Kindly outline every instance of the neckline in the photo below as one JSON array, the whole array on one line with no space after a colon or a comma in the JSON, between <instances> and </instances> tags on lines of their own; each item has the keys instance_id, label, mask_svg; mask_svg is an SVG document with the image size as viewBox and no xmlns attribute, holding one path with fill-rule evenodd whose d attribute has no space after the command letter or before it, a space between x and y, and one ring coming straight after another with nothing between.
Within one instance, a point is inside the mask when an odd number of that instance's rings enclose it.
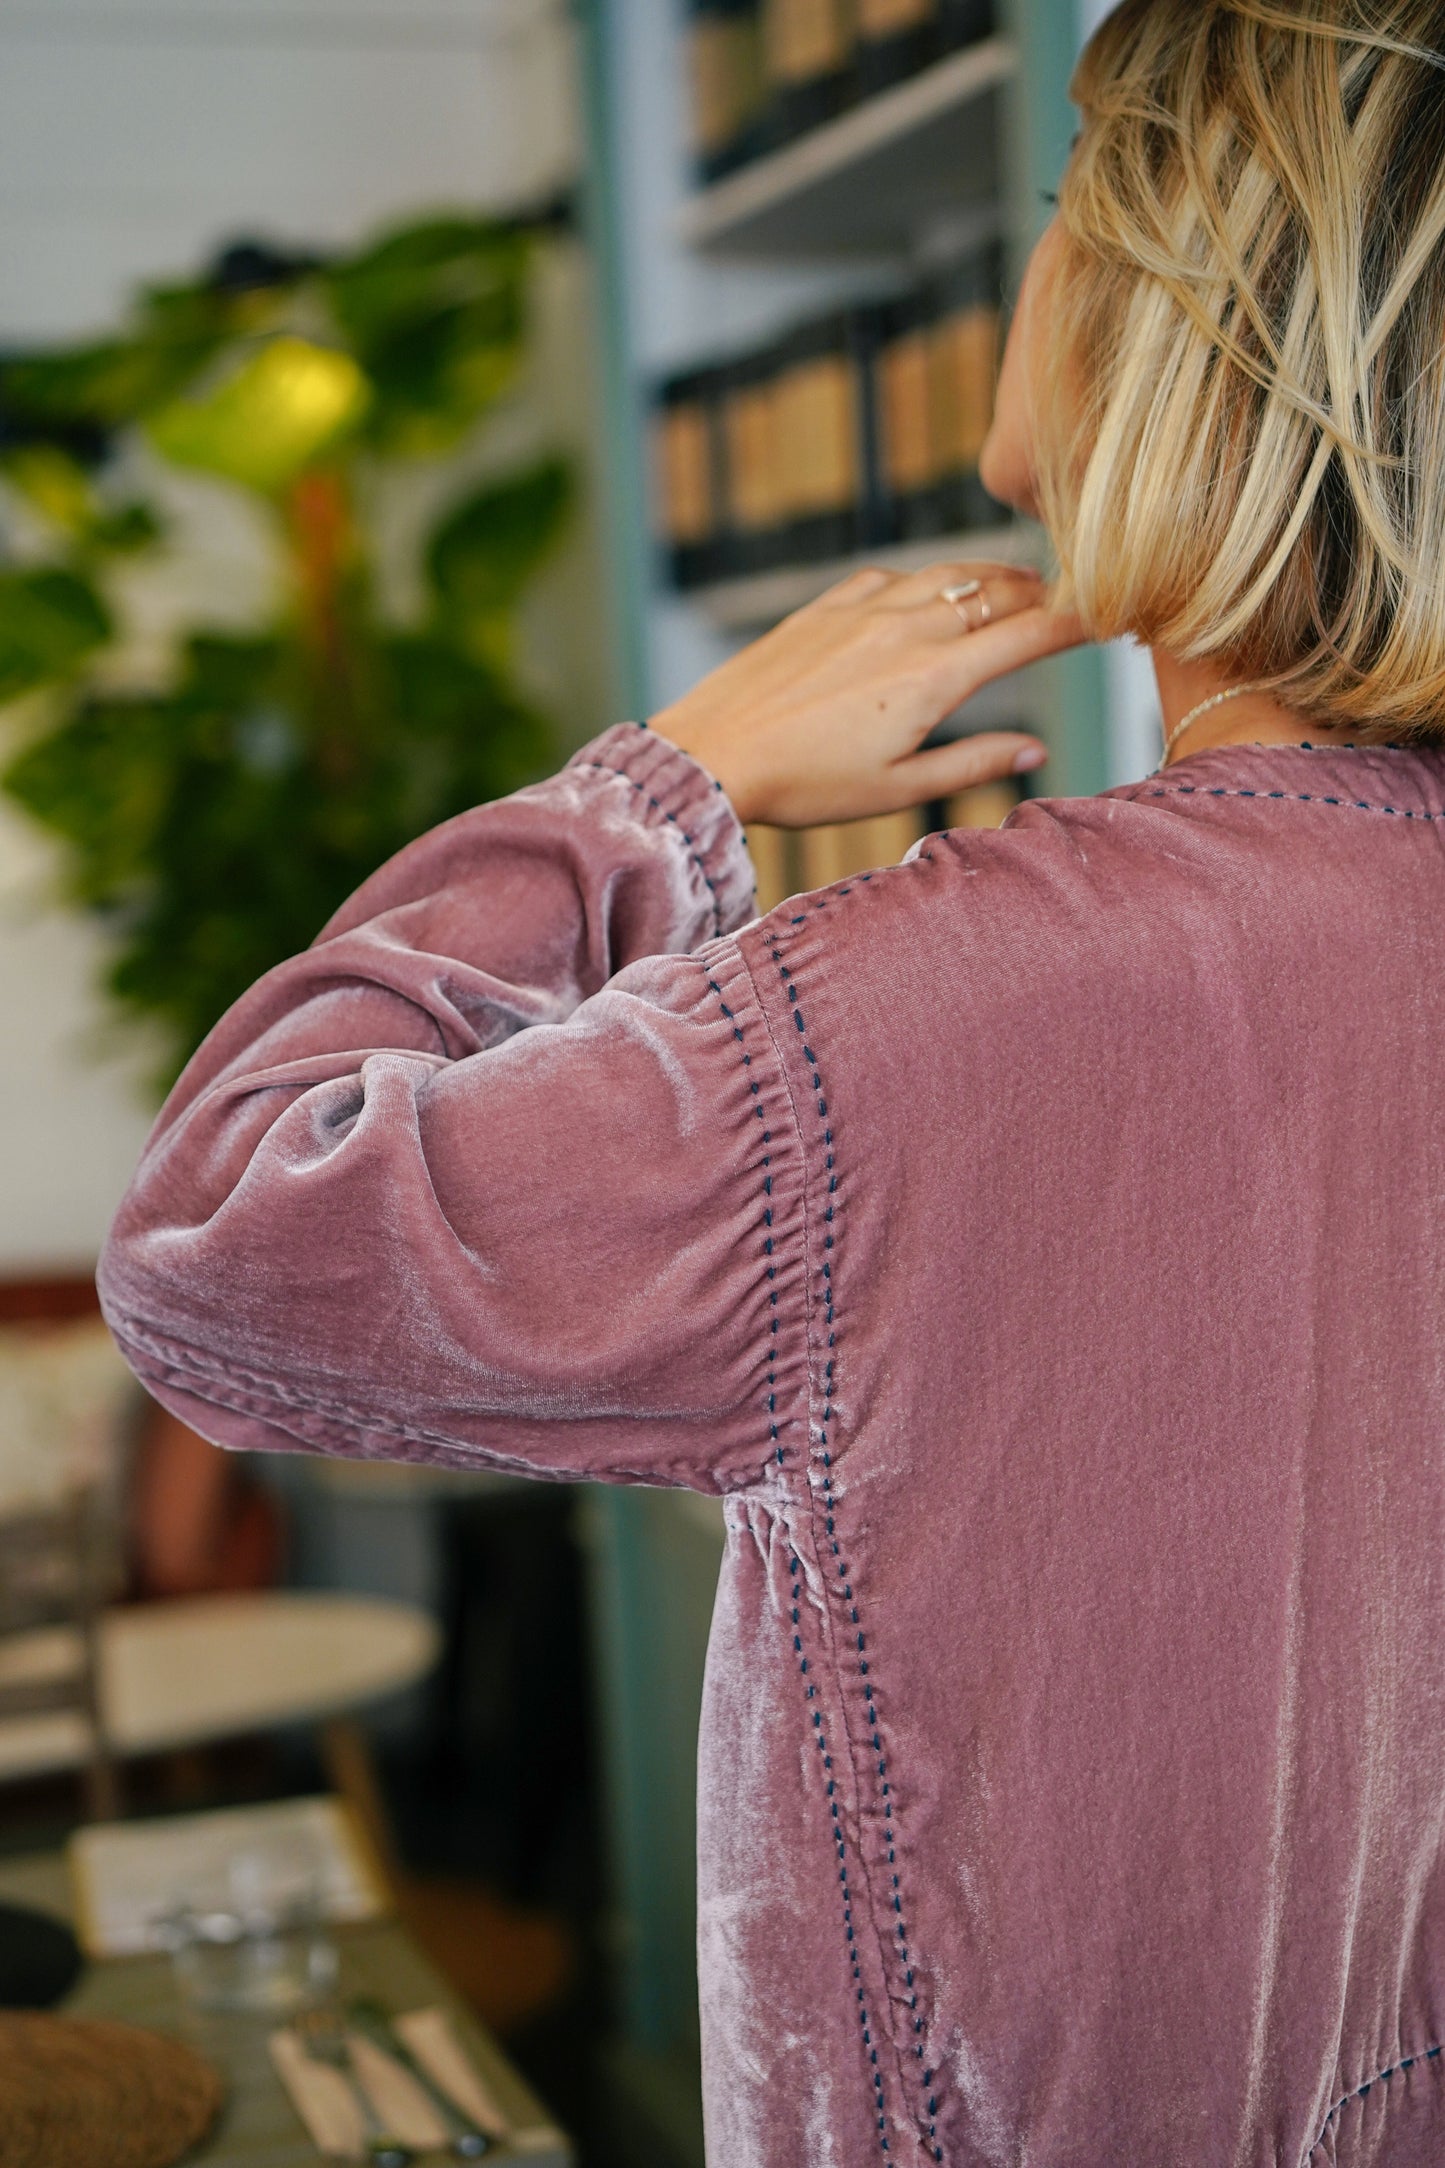
<instances>
[{"instance_id":1,"label":"neckline","mask_svg":"<svg viewBox=\"0 0 1445 2168\"><path fill-rule=\"evenodd\" d=\"M1150 781L1164 780L1180 769L1219 756L1240 753L1275 755L1302 753L1318 758L1332 754L1384 754L1425 756L1433 752L1445 751L1445 746L1413 745L1390 742L1382 744L1366 744L1355 741L1236 741L1230 740L1187 754L1151 772Z\"/></svg>"},{"instance_id":2,"label":"neckline","mask_svg":"<svg viewBox=\"0 0 1445 2168\"><path fill-rule=\"evenodd\" d=\"M1136 782L1118 786L1103 795L1135 800L1151 799L1189 802L1193 797L1221 796L1341 799L1356 806L1377 803L1420 811L1445 805L1445 745L1372 745L1349 741L1317 742L1303 740L1288 744L1241 741L1201 749Z\"/></svg>"}]
</instances>

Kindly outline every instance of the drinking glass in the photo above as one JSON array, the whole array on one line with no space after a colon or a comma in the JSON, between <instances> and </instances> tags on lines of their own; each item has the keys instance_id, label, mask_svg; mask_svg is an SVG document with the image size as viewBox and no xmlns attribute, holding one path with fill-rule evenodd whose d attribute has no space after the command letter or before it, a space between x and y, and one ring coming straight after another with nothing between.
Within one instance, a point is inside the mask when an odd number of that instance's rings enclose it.
<instances>
[{"instance_id":1,"label":"drinking glass","mask_svg":"<svg viewBox=\"0 0 1445 2168\"><path fill-rule=\"evenodd\" d=\"M294 1835L250 1841L178 1893L178 1901L163 1923L182 1995L198 2010L284 2014L331 1997L337 1981L337 1953L323 1922L321 1863L314 1848Z\"/></svg>"}]
</instances>

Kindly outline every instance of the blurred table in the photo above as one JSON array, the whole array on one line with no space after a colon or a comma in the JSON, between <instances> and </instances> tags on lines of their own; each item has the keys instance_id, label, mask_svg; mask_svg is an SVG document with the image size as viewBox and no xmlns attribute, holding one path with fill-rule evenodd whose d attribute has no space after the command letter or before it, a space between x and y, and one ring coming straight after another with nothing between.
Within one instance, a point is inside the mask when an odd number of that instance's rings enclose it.
<instances>
[{"instance_id":1,"label":"blurred table","mask_svg":"<svg viewBox=\"0 0 1445 2168\"><path fill-rule=\"evenodd\" d=\"M91 1962L64 2008L68 2014L113 2018L175 2034L206 2056L226 2080L228 2100L211 2140L186 2159L210 2168L316 2168L319 2161L270 2063L266 2042L276 2019L194 2013L180 2001L168 1957L141 1957ZM394 1921L333 1929L341 1959L340 1994L373 1996L394 2013L437 2005L446 2008L458 2035L512 2126L514 2138L487 2153L489 2168L525 2158L536 2168L574 2168L571 2146L497 2047ZM62 1854L46 1854L0 1862L0 1900L33 1905L67 1919L72 1915L68 1868Z\"/></svg>"},{"instance_id":2,"label":"blurred table","mask_svg":"<svg viewBox=\"0 0 1445 2168\"><path fill-rule=\"evenodd\" d=\"M434 1665L441 1642L432 1616L414 1607L376 1599L325 1593L261 1592L252 1594L192 1598L110 1609L101 1620L101 1698L111 1750L120 1759L190 1747L292 1723L324 1721L415 1683ZM0 1782L80 1767L90 1756L84 1721L67 1714L8 1719L0 1728ZM0 1680L36 1677L67 1659L69 1629L56 1627L0 1644Z\"/></svg>"}]
</instances>

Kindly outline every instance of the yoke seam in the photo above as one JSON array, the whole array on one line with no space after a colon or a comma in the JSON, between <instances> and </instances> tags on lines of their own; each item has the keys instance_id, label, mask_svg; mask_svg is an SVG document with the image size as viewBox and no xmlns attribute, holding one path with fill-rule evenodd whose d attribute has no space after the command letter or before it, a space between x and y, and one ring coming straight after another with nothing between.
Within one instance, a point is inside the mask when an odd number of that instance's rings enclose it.
<instances>
[{"instance_id":1,"label":"yoke seam","mask_svg":"<svg viewBox=\"0 0 1445 2168\"><path fill-rule=\"evenodd\" d=\"M1302 2168L1307 2168L1324 2142L1331 2124L1345 2107L1366 2097L1375 2085L1386 2081L1396 2074L1410 2070L1415 2064L1436 2060L1445 2050L1445 2042L1404 2058L1376 2073L1374 2077L1340 2098L1326 2114L1318 2136L1305 2158Z\"/></svg>"},{"instance_id":2,"label":"yoke seam","mask_svg":"<svg viewBox=\"0 0 1445 2168\"><path fill-rule=\"evenodd\" d=\"M1445 821L1445 810L1417 810L1323 794L1183 784L1154 786L1144 794L1156 798L1173 795L1220 799L1231 798L1310 803L1351 810L1357 810L1430 823Z\"/></svg>"}]
</instances>

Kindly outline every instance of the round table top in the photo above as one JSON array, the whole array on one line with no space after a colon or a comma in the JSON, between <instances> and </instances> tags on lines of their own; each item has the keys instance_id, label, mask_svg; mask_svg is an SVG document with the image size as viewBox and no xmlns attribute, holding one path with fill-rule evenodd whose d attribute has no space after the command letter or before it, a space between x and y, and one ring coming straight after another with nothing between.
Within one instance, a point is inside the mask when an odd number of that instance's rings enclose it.
<instances>
[{"instance_id":1,"label":"round table top","mask_svg":"<svg viewBox=\"0 0 1445 2168\"><path fill-rule=\"evenodd\" d=\"M113 1751L122 1758L175 1749L288 1724L329 1718L420 1680L436 1661L441 1638L434 1619L419 1609L379 1599L338 1593L271 1592L192 1598L115 1608L102 1616L100 1662L103 1711ZM0 1781L81 1766L89 1757L89 1736L83 1721L66 1713L0 1719ZM0 1642L0 1682L41 1677L73 1661L74 1637L68 1629L49 1629Z\"/></svg>"}]
</instances>

